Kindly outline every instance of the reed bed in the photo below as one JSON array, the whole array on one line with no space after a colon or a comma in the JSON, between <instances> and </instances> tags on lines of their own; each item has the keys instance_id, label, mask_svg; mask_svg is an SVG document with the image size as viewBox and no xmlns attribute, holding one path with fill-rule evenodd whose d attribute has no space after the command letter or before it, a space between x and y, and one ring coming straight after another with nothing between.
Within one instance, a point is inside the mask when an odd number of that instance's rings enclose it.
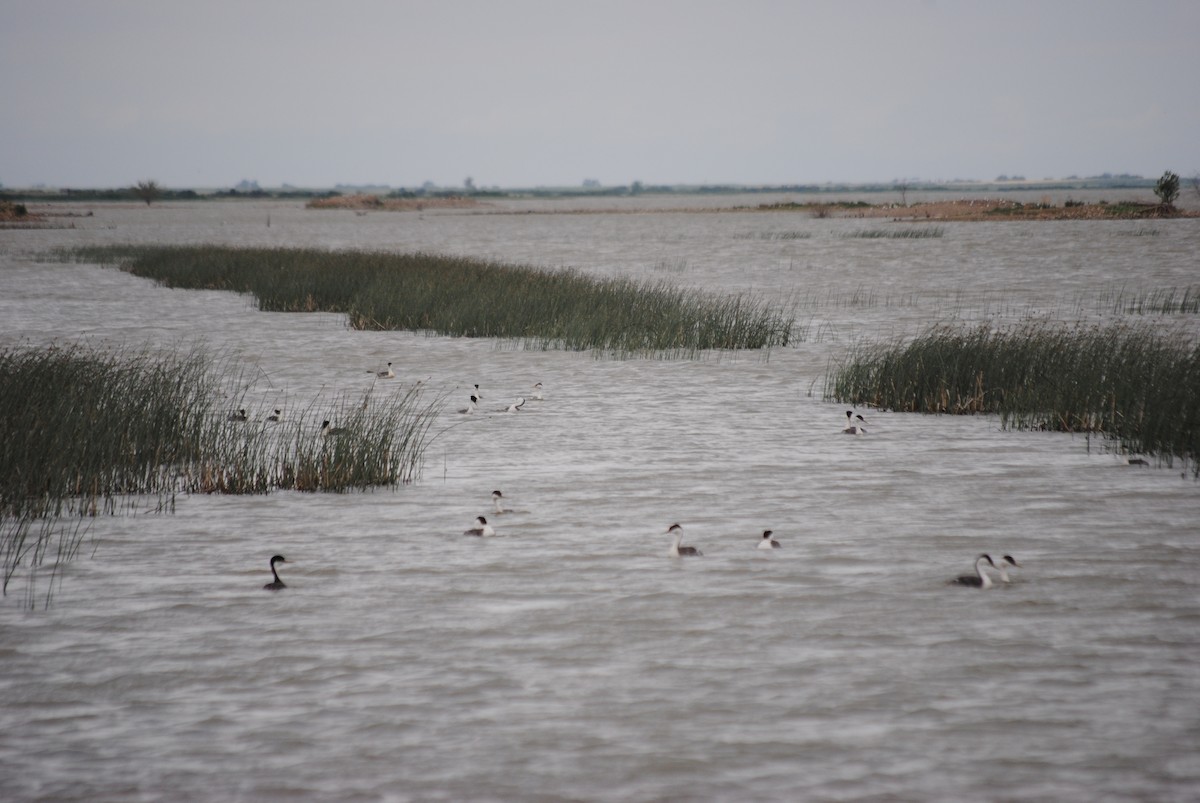
<instances>
[{"instance_id":1,"label":"reed bed","mask_svg":"<svg viewBox=\"0 0 1200 803\"><path fill-rule=\"evenodd\" d=\"M844 239L923 239L940 238L944 236L944 229L940 227L925 227L923 228L872 229L865 229L847 232L840 236Z\"/></svg>"},{"instance_id":2,"label":"reed bed","mask_svg":"<svg viewBox=\"0 0 1200 803\"><path fill-rule=\"evenodd\" d=\"M154 279L170 287L216 289L254 294L261 309L271 311L323 311L344 313L356 329L430 331L447 336L513 338L534 349L601 350L623 353L693 353L713 349L757 349L786 345L794 336L795 315L775 308L765 301L745 296L721 297L676 288L666 283L589 277L572 270L547 271L474 259L417 253L330 252L312 249L240 249L208 246L152 247L116 247L76 249L71 258L102 263L116 263L133 274Z\"/></svg>"},{"instance_id":3,"label":"reed bed","mask_svg":"<svg viewBox=\"0 0 1200 803\"><path fill-rule=\"evenodd\" d=\"M812 239L812 232L790 230L792 231L776 231L758 232L738 233L734 235L734 240L790 241L795 240L803 240Z\"/></svg>"},{"instance_id":4,"label":"reed bed","mask_svg":"<svg viewBox=\"0 0 1200 803\"><path fill-rule=\"evenodd\" d=\"M73 556L86 529L80 521L90 516L134 511L139 505L170 512L179 493L266 493L276 489L341 492L410 483L419 471L430 436L430 427L445 399L425 400L419 387L383 400L345 400L331 410L315 402L293 422L269 423L256 414L244 421L231 419L227 391L240 382L236 370L202 352L163 356L144 351L102 352L75 346L0 351L0 402L6 414L0 421L0 558L3 562L3 594L19 568L29 570L31 578L53 554L51 577ZM321 415L338 420L342 433L331 438L320 432Z\"/></svg>"},{"instance_id":5,"label":"reed bed","mask_svg":"<svg viewBox=\"0 0 1200 803\"><path fill-rule=\"evenodd\" d=\"M1011 329L936 327L906 344L864 347L835 369L826 384L826 397L845 402L909 412L965 414L998 413L1005 427L1103 434L1129 451L1154 455L1169 463L1175 457L1191 463L1194 474L1200 473L1200 344L1186 338L1166 336L1150 328L1123 324L1091 327L1029 322Z\"/></svg>"},{"instance_id":6,"label":"reed bed","mask_svg":"<svg viewBox=\"0 0 1200 803\"><path fill-rule=\"evenodd\" d=\"M1131 291L1124 287L1098 294L1096 305L1099 310L1116 314L1139 315L1167 315L1200 314L1200 287L1188 286L1183 288L1165 288Z\"/></svg>"}]
</instances>

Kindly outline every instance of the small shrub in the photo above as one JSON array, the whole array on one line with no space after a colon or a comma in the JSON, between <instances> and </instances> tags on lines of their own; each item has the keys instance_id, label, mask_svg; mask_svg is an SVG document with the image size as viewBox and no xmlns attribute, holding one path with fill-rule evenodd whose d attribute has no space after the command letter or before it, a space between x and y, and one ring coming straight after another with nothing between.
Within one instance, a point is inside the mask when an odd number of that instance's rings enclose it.
<instances>
[{"instance_id":1,"label":"small shrub","mask_svg":"<svg viewBox=\"0 0 1200 803\"><path fill-rule=\"evenodd\" d=\"M1156 184L1154 191L1163 206L1168 208L1173 207L1174 201L1178 198L1180 187L1180 179L1178 175L1170 171L1165 171Z\"/></svg>"}]
</instances>

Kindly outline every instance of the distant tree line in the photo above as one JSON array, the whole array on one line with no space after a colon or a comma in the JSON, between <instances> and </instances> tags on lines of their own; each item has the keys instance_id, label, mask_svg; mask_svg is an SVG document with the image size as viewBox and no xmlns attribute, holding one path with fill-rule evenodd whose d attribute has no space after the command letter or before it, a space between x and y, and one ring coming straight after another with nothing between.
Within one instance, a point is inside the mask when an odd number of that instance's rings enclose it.
<instances>
[{"instance_id":1,"label":"distant tree line","mask_svg":"<svg viewBox=\"0 0 1200 803\"><path fill-rule=\"evenodd\" d=\"M597 179L588 179L575 186L542 186L527 188L480 187L469 177L460 187L440 187L428 181L418 186L393 188L386 185L367 187L339 185L331 189L299 188L285 185L281 188L262 189L256 182L244 181L228 189L201 192L191 189L169 189L152 180L139 181L130 187L105 189L49 188L16 189L0 187L0 201L139 201L143 202L249 198L262 199L314 199L369 192L395 198L424 198L468 197L479 198L531 197L574 197L625 196L646 194L701 195L775 193L900 193L905 203L907 193L917 191L962 190L964 185L978 185L993 191L1023 191L1049 189L1071 189L1144 188L1154 190L1162 201L1159 189L1172 190L1172 182L1162 183L1169 176L1175 176L1174 189L1165 205L1171 205L1179 194L1179 178L1169 171L1158 180L1125 174L1025 181L1003 176L1008 181L1001 186L988 186L992 183L965 180L931 181L909 178L877 183L830 182L821 184L786 183L776 184L649 184L638 181L604 187ZM1190 182L1200 194L1199 174Z\"/></svg>"}]
</instances>

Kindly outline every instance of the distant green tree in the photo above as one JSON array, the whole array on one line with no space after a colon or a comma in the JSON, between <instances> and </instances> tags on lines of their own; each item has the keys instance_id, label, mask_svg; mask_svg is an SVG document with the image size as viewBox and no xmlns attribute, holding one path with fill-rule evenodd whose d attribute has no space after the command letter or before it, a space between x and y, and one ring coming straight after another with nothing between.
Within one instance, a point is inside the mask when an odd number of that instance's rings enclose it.
<instances>
[{"instance_id":1,"label":"distant green tree","mask_svg":"<svg viewBox=\"0 0 1200 803\"><path fill-rule=\"evenodd\" d=\"M135 196L145 201L148 206L162 194L159 186L155 180L143 180L136 183L132 190Z\"/></svg>"},{"instance_id":2,"label":"distant green tree","mask_svg":"<svg viewBox=\"0 0 1200 803\"><path fill-rule=\"evenodd\" d=\"M1158 181L1154 190L1155 194L1160 200L1163 206L1167 207L1171 207L1179 194L1180 186L1180 179L1178 175L1170 171L1166 171Z\"/></svg>"}]
</instances>

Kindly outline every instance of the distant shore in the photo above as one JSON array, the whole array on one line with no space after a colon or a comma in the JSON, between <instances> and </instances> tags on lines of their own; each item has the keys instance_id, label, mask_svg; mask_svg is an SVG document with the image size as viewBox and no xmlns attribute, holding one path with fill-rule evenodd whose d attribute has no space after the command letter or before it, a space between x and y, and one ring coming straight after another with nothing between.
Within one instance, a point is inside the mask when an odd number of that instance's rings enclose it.
<instances>
[{"instance_id":1,"label":"distant shore","mask_svg":"<svg viewBox=\"0 0 1200 803\"><path fill-rule=\"evenodd\" d=\"M1131 199L1087 201L1044 195L1038 200L991 197L917 200L911 203L872 203L863 199L805 198L796 201L786 197L767 203L724 203L708 195L709 204L688 202L685 196L671 203L672 194L655 196L667 202L657 207L626 203L625 198L607 198L590 205L577 197L535 201L535 207L512 206L513 198L485 198L462 195L404 197L370 194L355 194L307 199L305 207L317 210L347 210L362 216L372 212L419 212L433 210L486 214L533 214L544 215L756 212L804 215L815 218L863 218L901 222L1054 221L1071 220L1152 220L1200 218L1200 209L1171 206ZM92 213L64 212L62 206L48 198L34 205L0 199L0 225L4 228L37 228L51 225L47 218L88 216ZM73 197L74 204L89 203ZM165 199L159 202L179 203Z\"/></svg>"},{"instance_id":2,"label":"distant shore","mask_svg":"<svg viewBox=\"0 0 1200 803\"><path fill-rule=\"evenodd\" d=\"M962 199L945 201L920 202L907 205L891 204L855 204L823 205L818 203L762 205L758 208L764 211L809 211L820 217L890 218L897 221L1041 221L1064 220L1127 220L1193 218L1200 217L1200 210L1187 210L1150 203L1126 202L1079 203L1068 201L1059 206L1048 203L1022 203L1017 201L993 199Z\"/></svg>"},{"instance_id":3,"label":"distant shore","mask_svg":"<svg viewBox=\"0 0 1200 803\"><path fill-rule=\"evenodd\" d=\"M1025 203L1004 199L959 199L905 204L874 204L863 202L788 201L754 206L690 208L686 206L660 209L578 208L507 211L511 214L632 214L662 212L685 213L704 213L746 211L805 213L818 218L889 218L896 221L972 221L1121 220L1188 218L1200 217L1200 210L1186 210L1150 203L1124 201L1090 203L1067 201L1057 206L1048 202ZM397 212L433 209L472 209L503 214L486 201L464 196L429 198L398 198L373 195L353 195L314 199L305 204L307 208L356 210L360 215L372 211Z\"/></svg>"}]
</instances>

